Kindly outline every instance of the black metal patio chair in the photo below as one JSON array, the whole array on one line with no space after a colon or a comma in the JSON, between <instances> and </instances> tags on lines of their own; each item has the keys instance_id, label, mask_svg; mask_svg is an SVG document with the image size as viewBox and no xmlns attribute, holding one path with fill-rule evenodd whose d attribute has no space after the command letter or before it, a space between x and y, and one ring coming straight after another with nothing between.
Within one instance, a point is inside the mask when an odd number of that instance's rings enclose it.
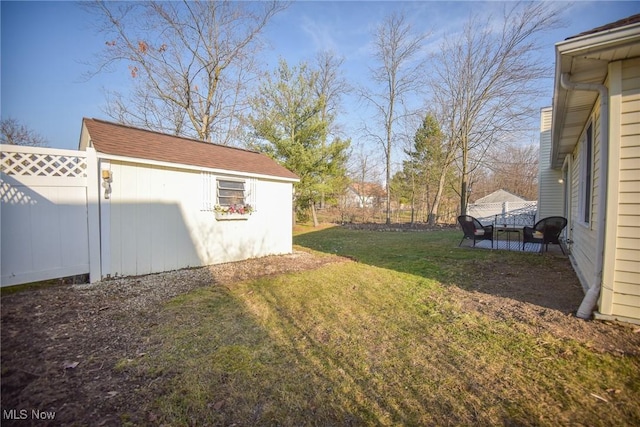
<instances>
[{"instance_id":1,"label":"black metal patio chair","mask_svg":"<svg viewBox=\"0 0 640 427\"><path fill-rule=\"evenodd\" d=\"M563 255L565 253L559 239L562 231L567 226L567 219L559 216L554 216L541 219L532 227L523 227L523 251L525 248L526 243L538 243L542 245L540 252L544 250L548 252L548 247L549 243L559 245Z\"/></svg>"},{"instance_id":2,"label":"black metal patio chair","mask_svg":"<svg viewBox=\"0 0 640 427\"><path fill-rule=\"evenodd\" d=\"M470 239L473 241L473 245L475 248L476 241L489 240L491 241L491 246L493 249L493 241L494 229L493 225L484 226L474 217L467 215L462 215L457 218L463 231L464 235L458 246L460 246L465 239Z\"/></svg>"}]
</instances>

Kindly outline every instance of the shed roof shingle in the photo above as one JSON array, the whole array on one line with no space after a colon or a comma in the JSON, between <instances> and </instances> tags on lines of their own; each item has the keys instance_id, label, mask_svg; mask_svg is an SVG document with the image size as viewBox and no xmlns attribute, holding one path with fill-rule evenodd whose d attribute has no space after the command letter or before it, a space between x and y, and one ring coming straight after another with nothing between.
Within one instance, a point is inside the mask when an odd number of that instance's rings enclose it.
<instances>
[{"instance_id":1,"label":"shed roof shingle","mask_svg":"<svg viewBox=\"0 0 640 427\"><path fill-rule=\"evenodd\" d=\"M181 137L174 136L91 118L84 118L83 121L89 134L92 143L97 152L112 155L195 166L200 167L263 175L298 180L298 176L262 153Z\"/></svg>"}]
</instances>

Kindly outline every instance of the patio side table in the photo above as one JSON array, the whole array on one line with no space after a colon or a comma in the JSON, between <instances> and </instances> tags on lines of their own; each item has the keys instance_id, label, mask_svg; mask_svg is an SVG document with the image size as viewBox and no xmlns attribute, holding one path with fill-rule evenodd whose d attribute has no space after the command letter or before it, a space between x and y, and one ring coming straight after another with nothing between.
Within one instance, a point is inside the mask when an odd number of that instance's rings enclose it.
<instances>
[{"instance_id":1,"label":"patio side table","mask_svg":"<svg viewBox=\"0 0 640 427\"><path fill-rule=\"evenodd\" d=\"M511 250L511 233L517 233L516 240L513 242L516 243L516 250L520 250L521 234L522 229L513 227L503 226L502 227L498 226L495 230L496 230L496 245L498 250L500 247L500 241L498 237L500 233L506 233L507 240L506 241L506 249Z\"/></svg>"}]
</instances>

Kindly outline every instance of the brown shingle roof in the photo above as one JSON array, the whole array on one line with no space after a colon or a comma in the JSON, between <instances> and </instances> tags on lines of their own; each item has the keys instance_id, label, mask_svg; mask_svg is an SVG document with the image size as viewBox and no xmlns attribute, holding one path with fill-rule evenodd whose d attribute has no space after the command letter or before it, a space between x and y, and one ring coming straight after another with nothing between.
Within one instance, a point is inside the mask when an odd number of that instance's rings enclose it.
<instances>
[{"instance_id":1,"label":"brown shingle roof","mask_svg":"<svg viewBox=\"0 0 640 427\"><path fill-rule=\"evenodd\" d=\"M565 40L567 40L591 34L593 34L622 27L640 22L640 14L636 14L605 25L583 32L574 36L569 37Z\"/></svg>"},{"instance_id":2,"label":"brown shingle roof","mask_svg":"<svg viewBox=\"0 0 640 427\"><path fill-rule=\"evenodd\" d=\"M296 175L267 156L257 152L205 142L187 138L174 136L91 118L84 118L83 122L87 129L91 140L96 151L105 154L181 164L200 167L264 175L292 179L299 179Z\"/></svg>"}]
</instances>

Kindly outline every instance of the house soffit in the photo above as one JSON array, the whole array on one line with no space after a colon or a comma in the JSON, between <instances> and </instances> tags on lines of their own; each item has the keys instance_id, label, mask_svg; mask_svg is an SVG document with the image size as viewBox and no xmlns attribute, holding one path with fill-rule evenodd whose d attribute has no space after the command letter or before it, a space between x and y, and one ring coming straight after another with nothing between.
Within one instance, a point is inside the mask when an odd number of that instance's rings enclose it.
<instances>
[{"instance_id":1,"label":"house soffit","mask_svg":"<svg viewBox=\"0 0 640 427\"><path fill-rule=\"evenodd\" d=\"M589 34L564 41L556 44L556 64L553 114L551 165L554 168L561 168L566 155L571 153L578 142L582 132L588 121L599 93L588 91L568 91L560 86L560 78L562 74L569 74L571 81L577 83L589 83L604 84L606 80L608 71L608 64L611 62L640 56L640 22L621 28L611 29L601 33Z\"/></svg>"}]
</instances>

